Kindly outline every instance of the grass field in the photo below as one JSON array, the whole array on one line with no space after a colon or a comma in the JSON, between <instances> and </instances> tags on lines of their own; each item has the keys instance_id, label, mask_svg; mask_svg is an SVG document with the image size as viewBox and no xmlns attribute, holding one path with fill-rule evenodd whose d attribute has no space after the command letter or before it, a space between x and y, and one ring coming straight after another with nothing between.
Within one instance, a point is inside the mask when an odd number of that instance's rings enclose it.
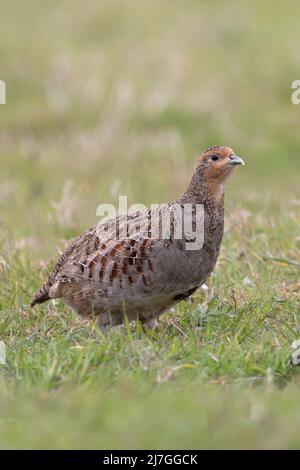
<instances>
[{"instance_id":1,"label":"grass field","mask_svg":"<svg viewBox=\"0 0 300 470\"><path fill-rule=\"evenodd\" d=\"M291 364L291 343L300 338L300 234L299 229L300 107L291 103L291 83L300 77L299 2L293 1L166 1L62 1L54 0L17 2L13 0L1 6L0 50L1 58L0 79L7 83L7 104L0 107L0 339L6 343L7 365L0 365L0 448L300 448L299 369ZM162 317L157 331L145 333L138 324L136 331L127 327L113 329L104 337L95 325L78 319L61 303L49 303L29 311L28 303L68 240L96 222L96 207L102 202L116 203L119 194L127 194L130 202L153 203L174 199L185 188L198 155L207 147L218 143L229 145L247 162L245 167L237 169L226 191L226 231L218 265L208 284L209 290L196 293L191 303L183 302Z\"/></svg>"}]
</instances>

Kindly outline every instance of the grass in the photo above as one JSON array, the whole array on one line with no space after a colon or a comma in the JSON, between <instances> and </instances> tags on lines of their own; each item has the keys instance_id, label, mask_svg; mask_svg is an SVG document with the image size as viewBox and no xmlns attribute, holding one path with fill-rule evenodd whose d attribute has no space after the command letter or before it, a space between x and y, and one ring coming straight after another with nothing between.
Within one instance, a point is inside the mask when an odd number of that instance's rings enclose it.
<instances>
[{"instance_id":1,"label":"grass","mask_svg":"<svg viewBox=\"0 0 300 470\"><path fill-rule=\"evenodd\" d=\"M299 77L298 4L293 1L218 2L217 8L209 2L162 1L156 9L150 1L88 1L83 9L82 1L28 1L25 5L12 1L2 10L3 24L0 31L1 77L7 84L7 104L0 107L0 339L6 343L7 363L0 366L0 448L299 448L299 369L291 364L291 343L300 338L299 265L300 260L299 221L299 107L291 104L291 82ZM58 253L68 240L96 222L96 207L102 202L116 202L119 194L128 194L130 202L152 203L174 199L184 189L200 150L217 143L226 143L245 159L247 166L237 170L226 191L226 231L218 265L208 284L209 290L195 293L192 303L183 302L161 318L159 329L153 332L127 326L113 329L104 337L94 325L76 318L63 304L46 304L29 311L28 304L32 294L42 283Z\"/></svg>"}]
</instances>

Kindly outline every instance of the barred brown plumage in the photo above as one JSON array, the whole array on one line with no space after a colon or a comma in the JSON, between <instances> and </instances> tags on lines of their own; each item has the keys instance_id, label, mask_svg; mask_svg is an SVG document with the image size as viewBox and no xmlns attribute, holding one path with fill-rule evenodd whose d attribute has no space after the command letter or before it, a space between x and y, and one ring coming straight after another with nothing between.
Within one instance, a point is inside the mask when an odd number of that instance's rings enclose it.
<instances>
[{"instance_id":1,"label":"barred brown plumage","mask_svg":"<svg viewBox=\"0 0 300 470\"><path fill-rule=\"evenodd\" d=\"M97 316L98 322L101 328L122 323L126 314L129 320L138 319L152 327L156 326L156 319L164 311L176 303L188 297L205 282L215 266L218 257L223 234L224 220L224 184L235 165L244 163L229 147L214 146L203 153L198 161L189 186L182 196L175 203L161 204L155 211L147 210L122 216L103 222L76 239L62 255L46 283L36 294L31 302L31 306L55 298L63 298L76 312L85 317ZM199 203L204 206L203 226L204 230L203 246L191 250L187 248L187 234L177 235L178 224L182 224L182 219L176 219L176 208L190 206L192 226L196 228L196 214ZM163 228L165 218L170 224L168 235L164 237Z\"/></svg>"}]
</instances>

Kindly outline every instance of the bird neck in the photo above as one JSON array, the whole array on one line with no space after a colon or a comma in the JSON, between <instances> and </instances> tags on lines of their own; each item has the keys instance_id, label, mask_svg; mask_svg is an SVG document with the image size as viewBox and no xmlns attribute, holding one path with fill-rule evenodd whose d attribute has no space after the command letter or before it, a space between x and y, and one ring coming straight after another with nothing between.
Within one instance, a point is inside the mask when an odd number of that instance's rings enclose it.
<instances>
[{"instance_id":1,"label":"bird neck","mask_svg":"<svg viewBox=\"0 0 300 470\"><path fill-rule=\"evenodd\" d=\"M180 203L185 204L191 203L204 204L208 210L222 209L224 205L224 184L218 180L214 179L207 180L203 174L195 173L192 178L188 187L179 200Z\"/></svg>"}]
</instances>

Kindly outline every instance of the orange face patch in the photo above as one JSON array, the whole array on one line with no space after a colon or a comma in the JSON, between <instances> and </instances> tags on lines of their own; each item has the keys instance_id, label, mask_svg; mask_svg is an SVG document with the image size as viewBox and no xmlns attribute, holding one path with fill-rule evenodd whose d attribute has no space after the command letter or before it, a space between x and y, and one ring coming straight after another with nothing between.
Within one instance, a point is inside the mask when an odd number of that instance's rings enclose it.
<instances>
[{"instance_id":1,"label":"orange face patch","mask_svg":"<svg viewBox=\"0 0 300 470\"><path fill-rule=\"evenodd\" d=\"M221 202L223 198L223 185L231 173L234 167L230 163L230 159L234 154L233 150L229 147L223 146L214 146L205 151L201 156L197 162L196 171L200 171L205 177L206 183L212 198L217 203Z\"/></svg>"},{"instance_id":2,"label":"orange face patch","mask_svg":"<svg viewBox=\"0 0 300 470\"><path fill-rule=\"evenodd\" d=\"M214 146L204 152L199 159L197 163L197 167L202 170L208 182L217 183L223 183L227 178L231 172L233 168L230 164L230 157L234 154L233 150L229 147L221 146Z\"/></svg>"}]
</instances>

